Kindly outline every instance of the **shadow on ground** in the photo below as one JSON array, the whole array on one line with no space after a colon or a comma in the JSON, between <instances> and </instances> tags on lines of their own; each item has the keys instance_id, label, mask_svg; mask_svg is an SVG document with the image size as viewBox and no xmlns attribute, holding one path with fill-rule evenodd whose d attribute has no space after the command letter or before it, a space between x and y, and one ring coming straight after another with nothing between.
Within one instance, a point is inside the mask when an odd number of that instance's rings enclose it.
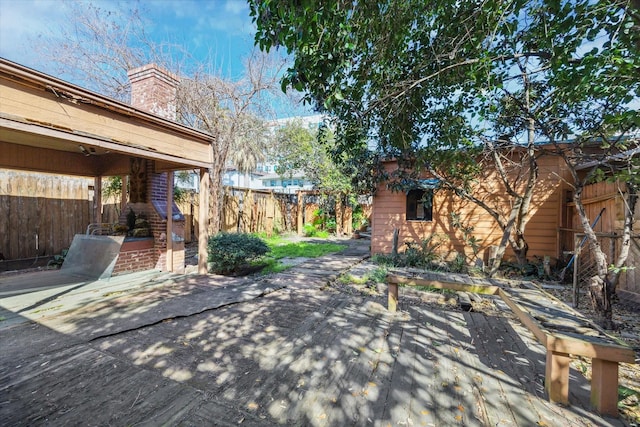
<instances>
[{"instance_id":1,"label":"shadow on ground","mask_svg":"<svg viewBox=\"0 0 640 427\"><path fill-rule=\"evenodd\" d=\"M327 258L269 280L219 284L214 277L188 277L144 291L86 305L75 312L1 330L0 379L0 424L5 425L298 425L302 426L387 425L441 426L528 425L622 425L616 421L603 419L583 408L588 400L588 385L572 377L573 406L565 408L546 402L543 389L544 351L523 328L504 317L457 311L438 310L425 305L403 303L401 313L388 314L379 297L349 294L328 286L319 264L329 265L328 271L341 269L339 257Z\"/></svg>"}]
</instances>

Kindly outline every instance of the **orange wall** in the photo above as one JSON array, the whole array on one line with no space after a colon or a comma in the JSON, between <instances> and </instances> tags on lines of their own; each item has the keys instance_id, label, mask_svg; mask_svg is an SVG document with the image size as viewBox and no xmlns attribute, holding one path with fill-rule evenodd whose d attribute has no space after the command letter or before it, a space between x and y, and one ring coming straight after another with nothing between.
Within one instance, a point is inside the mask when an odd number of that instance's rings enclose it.
<instances>
[{"instance_id":1,"label":"orange wall","mask_svg":"<svg viewBox=\"0 0 640 427\"><path fill-rule=\"evenodd\" d=\"M502 233L494 219L483 209L443 190L436 191L434 196L433 221L405 221L406 196L404 192L391 192L383 182L378 188L373 202L371 247L372 253L390 253L392 249L393 229L399 228L399 250L403 252L406 247L404 243L410 241L419 242L432 235L438 240L443 242L440 250L444 256L451 257L455 256L455 252L463 252L471 259L473 252L465 243L461 232L451 226L451 212L460 213L464 225L474 227L473 235L481 240L479 257L483 257L486 249L491 245L497 245L502 237ZM531 206L531 218L525 231L525 237L529 245L528 257L549 255L556 258L560 253L558 234L561 212L563 185L558 177L560 163L558 158L548 156L539 159L539 182ZM510 201L503 186L496 178L493 169L485 168L486 172L474 188L474 194L490 205L508 215ZM394 170L397 166L395 162L390 162L385 165L388 171ZM513 255L508 248L507 259Z\"/></svg>"}]
</instances>

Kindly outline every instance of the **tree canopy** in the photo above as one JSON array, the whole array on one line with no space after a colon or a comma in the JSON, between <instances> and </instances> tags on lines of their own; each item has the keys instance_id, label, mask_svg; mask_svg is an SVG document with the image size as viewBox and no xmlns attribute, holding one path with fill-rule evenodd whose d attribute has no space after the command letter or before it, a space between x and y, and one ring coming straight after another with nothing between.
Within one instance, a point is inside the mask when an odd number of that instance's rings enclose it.
<instances>
[{"instance_id":1,"label":"tree canopy","mask_svg":"<svg viewBox=\"0 0 640 427\"><path fill-rule=\"evenodd\" d=\"M295 119L276 129L270 149L270 157L276 164L276 171L282 178L291 178L295 172L303 172L306 178L313 184L314 188L325 191L348 193L359 190L352 183L358 179L352 176L352 170L343 167L335 161L331 154L335 144L334 133L327 129L319 130L304 126L301 120Z\"/></svg>"},{"instance_id":2,"label":"tree canopy","mask_svg":"<svg viewBox=\"0 0 640 427\"><path fill-rule=\"evenodd\" d=\"M638 176L640 110L640 0L516 0L511 2L462 0L387 0L371 2L336 0L302 0L294 9L286 0L250 1L251 12L257 25L256 43L264 50L283 47L295 60L281 81L283 88L292 87L304 93L306 101L335 118L337 152L349 154L370 146L401 161L400 166L416 174L425 169L440 179L445 186L482 207L496 220L520 261L526 257L527 244L524 238L533 188L537 185L537 159L542 155L561 155L572 174L575 202L586 232L590 221L580 209L580 189L606 169L608 179L626 181L627 205L633 201L638 188L631 176ZM511 201L507 210L474 196L473 185L487 162L496 170ZM577 170L590 161L595 165L587 175ZM587 233L594 250L600 250L594 234ZM627 219L624 234L628 237L633 222ZM601 278L608 273L605 263L598 273ZM615 158L616 168L602 168ZM632 206L624 211L627 218L634 213Z\"/></svg>"},{"instance_id":3,"label":"tree canopy","mask_svg":"<svg viewBox=\"0 0 640 427\"><path fill-rule=\"evenodd\" d=\"M295 60L282 80L283 87L291 86L305 93L305 99L321 111L326 111L337 118L337 136L348 146L358 145L365 138L387 149L416 152L428 148L458 148L478 143L481 137L517 136L523 133L523 114L513 117L513 111L522 110L523 70L531 87L531 101L538 105L529 114L539 120L536 138L556 137L586 131L579 117L567 117L560 107L563 102L594 104L607 98L616 105L626 105L639 97L637 12L628 1L502 1L390 0L378 2L355 2L340 0L304 0L295 9L285 0L251 1L251 10L258 27L256 41L263 50L284 46ZM626 120L631 120L638 107L626 108Z\"/></svg>"}]
</instances>

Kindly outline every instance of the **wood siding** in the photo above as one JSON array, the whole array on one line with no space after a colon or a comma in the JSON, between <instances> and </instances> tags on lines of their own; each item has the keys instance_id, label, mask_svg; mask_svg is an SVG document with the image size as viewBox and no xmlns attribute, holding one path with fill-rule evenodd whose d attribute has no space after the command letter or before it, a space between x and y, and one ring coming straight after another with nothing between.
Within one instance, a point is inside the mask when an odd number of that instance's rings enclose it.
<instances>
[{"instance_id":1,"label":"wood siding","mask_svg":"<svg viewBox=\"0 0 640 427\"><path fill-rule=\"evenodd\" d=\"M164 154L188 161L208 161L210 157L209 145L183 135L147 122L135 121L131 118L92 104L87 104L62 97L57 97L52 93L6 80L1 79L0 92L2 99L0 112L6 116L24 119L31 123L53 128L71 133L98 136L102 140L111 142L110 147L114 144L127 153L132 147Z\"/></svg>"},{"instance_id":2,"label":"wood siding","mask_svg":"<svg viewBox=\"0 0 640 427\"><path fill-rule=\"evenodd\" d=\"M448 191L440 190L434 193L433 221L405 221L406 197L404 193L391 191L381 184L374 198L372 220L372 253L390 253L392 249L392 238L395 227L399 230L399 250L403 251L405 242L419 242L427 238L435 239L442 243L440 250L444 257L451 258L458 252L463 253L472 261L473 252L465 241L461 232L452 226L451 213L458 213L464 226L473 227L473 236L480 240L480 249L478 256L482 258L489 247L499 243L502 233L494 219L483 209L472 203L461 199ZM558 233L562 202L561 198L562 188L561 182L557 177L559 172L559 162L557 158L547 157L539 159L539 184L533 199L531 209L531 218L525 230L525 236L529 245L529 257L549 255L557 259L559 251ZM480 179L474 189L474 194L491 206L504 213L508 212L509 202L504 189L491 169L486 169L485 175ZM395 167L395 163L388 163L387 168L392 171ZM514 255L508 248L506 256L510 257Z\"/></svg>"}]
</instances>

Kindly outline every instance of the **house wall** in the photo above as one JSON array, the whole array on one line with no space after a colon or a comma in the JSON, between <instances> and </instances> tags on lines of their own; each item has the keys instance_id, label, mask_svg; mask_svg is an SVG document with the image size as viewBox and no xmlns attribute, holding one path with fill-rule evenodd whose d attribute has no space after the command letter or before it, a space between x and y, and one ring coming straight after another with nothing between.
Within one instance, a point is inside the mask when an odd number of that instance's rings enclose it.
<instances>
[{"instance_id":1,"label":"house wall","mask_svg":"<svg viewBox=\"0 0 640 427\"><path fill-rule=\"evenodd\" d=\"M405 251L407 242L419 242L428 238L441 243L439 250L447 258L453 258L457 252L464 253L472 263L474 255L470 246L466 243L460 230L453 227L451 217L452 212L458 213L464 226L473 226L473 236L480 241L480 250L477 255L486 260L486 253L491 245L497 245L503 235L495 220L482 208L447 191L437 190L434 195L433 221L409 221L405 220L406 196L404 192L391 192L383 182L378 188L373 201L371 246L372 254L392 252L393 232L396 227L399 231L399 251ZM559 159L554 157L544 157L539 159L539 182L531 204L531 218L525 230L525 237L529 245L528 257L549 255L556 260L559 255L560 250L559 237L559 227L562 210L562 197L564 186L559 178L560 170ZM503 185L499 181L493 168L487 167L473 189L474 195L504 214L508 214L510 202ZM397 168L396 162L388 162L386 167L389 172ZM506 254L506 259L514 257L512 251L508 248Z\"/></svg>"}]
</instances>

